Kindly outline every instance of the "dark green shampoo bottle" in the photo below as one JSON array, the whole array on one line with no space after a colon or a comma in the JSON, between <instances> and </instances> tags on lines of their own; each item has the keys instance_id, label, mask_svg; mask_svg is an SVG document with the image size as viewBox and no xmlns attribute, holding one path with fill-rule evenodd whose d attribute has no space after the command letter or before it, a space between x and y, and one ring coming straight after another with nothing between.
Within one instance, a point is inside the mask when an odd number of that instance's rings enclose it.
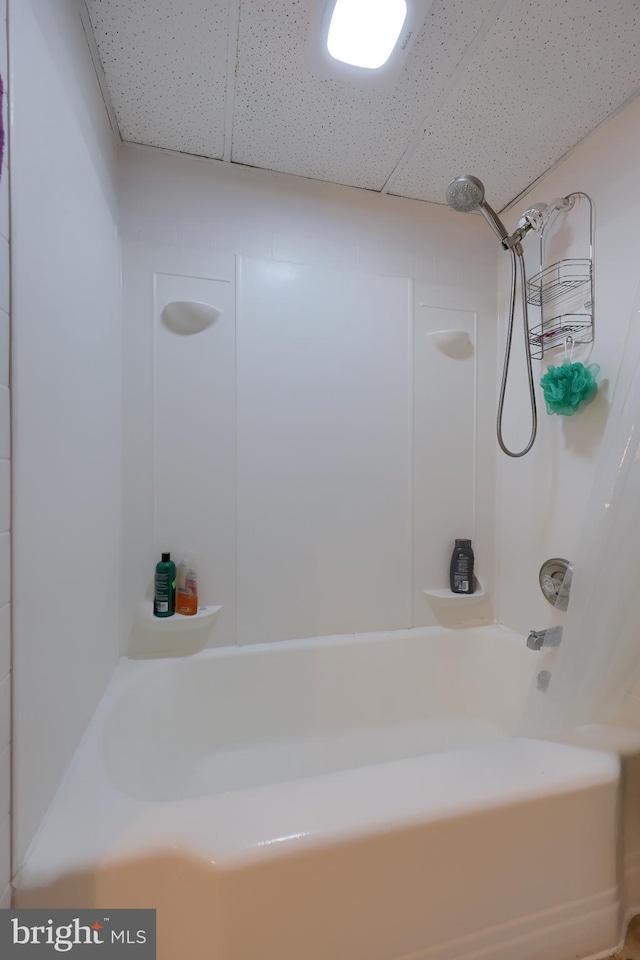
<instances>
[{"instance_id":1,"label":"dark green shampoo bottle","mask_svg":"<svg viewBox=\"0 0 640 960\"><path fill-rule=\"evenodd\" d=\"M169 617L174 614L175 606L176 572L176 565L170 558L170 553L162 553L162 559L156 566L154 588L154 617Z\"/></svg>"}]
</instances>

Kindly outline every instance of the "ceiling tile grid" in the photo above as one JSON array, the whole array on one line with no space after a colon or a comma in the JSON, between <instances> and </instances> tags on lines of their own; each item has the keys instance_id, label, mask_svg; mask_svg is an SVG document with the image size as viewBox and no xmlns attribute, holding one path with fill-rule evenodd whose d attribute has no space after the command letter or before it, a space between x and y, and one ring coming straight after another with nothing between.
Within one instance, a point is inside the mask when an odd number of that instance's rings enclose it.
<instances>
[{"instance_id":1,"label":"ceiling tile grid","mask_svg":"<svg viewBox=\"0 0 640 960\"><path fill-rule=\"evenodd\" d=\"M404 169L393 180L390 192L406 197L443 202L447 182L459 173L473 173L485 182L488 202L500 209L510 202L615 109L640 89L640 4L632 0L510 0Z\"/></svg>"},{"instance_id":2,"label":"ceiling tile grid","mask_svg":"<svg viewBox=\"0 0 640 960\"><path fill-rule=\"evenodd\" d=\"M237 162L303 176L372 189L380 191L411 140L422 130L423 120L438 107L460 59L495 6L495 0L435 0L396 87L391 94L368 89L328 77L318 77L307 64L305 50L313 8L312 0L242 0L238 44L238 66L235 95L232 159Z\"/></svg>"},{"instance_id":3,"label":"ceiling tile grid","mask_svg":"<svg viewBox=\"0 0 640 960\"><path fill-rule=\"evenodd\" d=\"M228 36L228 1L222 0L85 0L107 84L122 138L128 141L217 158L223 156Z\"/></svg>"},{"instance_id":4,"label":"ceiling tile grid","mask_svg":"<svg viewBox=\"0 0 640 960\"><path fill-rule=\"evenodd\" d=\"M489 201L500 209L525 189L598 124L640 89L640 3L630 0L434 0L394 90L386 92L315 74L305 55L315 0L85 0L122 139L218 159L230 157L236 163L442 203L447 182L459 172L472 172L486 182ZM237 71L228 76L228 53L235 45L237 24Z\"/></svg>"}]
</instances>

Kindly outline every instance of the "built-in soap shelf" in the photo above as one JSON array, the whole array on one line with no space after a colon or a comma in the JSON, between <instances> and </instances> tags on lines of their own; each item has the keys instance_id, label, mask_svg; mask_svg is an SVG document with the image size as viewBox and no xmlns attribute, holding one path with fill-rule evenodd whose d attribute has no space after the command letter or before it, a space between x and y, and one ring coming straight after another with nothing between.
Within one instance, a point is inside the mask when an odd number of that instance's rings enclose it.
<instances>
[{"instance_id":1,"label":"built-in soap shelf","mask_svg":"<svg viewBox=\"0 0 640 960\"><path fill-rule=\"evenodd\" d=\"M439 604L445 604L449 606L467 606L482 602L488 595L481 581L474 575L474 593L470 594L463 594L453 593L449 588L443 588L425 589L423 592L430 600Z\"/></svg>"},{"instance_id":2,"label":"built-in soap shelf","mask_svg":"<svg viewBox=\"0 0 640 960\"><path fill-rule=\"evenodd\" d=\"M178 631L182 632L186 630L199 629L207 627L212 628L222 607L221 605L200 606L195 614L187 616L176 613L169 617L155 617L153 611L153 601L145 601L139 608L137 612L137 620L145 629L155 632L167 632Z\"/></svg>"},{"instance_id":3,"label":"built-in soap shelf","mask_svg":"<svg viewBox=\"0 0 640 960\"><path fill-rule=\"evenodd\" d=\"M467 331L451 329L449 330L437 330L428 332L427 337L441 353L452 359L456 359L461 360L470 357L473 353L473 343Z\"/></svg>"}]
</instances>

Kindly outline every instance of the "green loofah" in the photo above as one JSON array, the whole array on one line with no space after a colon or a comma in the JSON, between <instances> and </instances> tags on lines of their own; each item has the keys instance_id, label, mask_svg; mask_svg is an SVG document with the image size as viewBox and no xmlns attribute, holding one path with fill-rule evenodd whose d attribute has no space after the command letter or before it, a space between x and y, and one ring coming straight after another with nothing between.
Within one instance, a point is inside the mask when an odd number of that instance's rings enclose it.
<instances>
[{"instance_id":1,"label":"green loofah","mask_svg":"<svg viewBox=\"0 0 640 960\"><path fill-rule=\"evenodd\" d=\"M580 362L570 363L565 361L560 367L550 366L539 382L543 389L548 414L571 416L586 402L593 398L597 390L596 378L601 368L596 364L590 364L587 368Z\"/></svg>"}]
</instances>

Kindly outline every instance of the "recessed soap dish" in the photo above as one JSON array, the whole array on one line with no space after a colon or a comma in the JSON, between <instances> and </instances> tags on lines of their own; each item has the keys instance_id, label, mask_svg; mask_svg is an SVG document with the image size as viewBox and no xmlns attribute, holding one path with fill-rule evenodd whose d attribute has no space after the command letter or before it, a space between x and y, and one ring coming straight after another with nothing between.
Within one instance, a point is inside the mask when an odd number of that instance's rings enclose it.
<instances>
[{"instance_id":1,"label":"recessed soap dish","mask_svg":"<svg viewBox=\"0 0 640 960\"><path fill-rule=\"evenodd\" d=\"M427 333L427 337L431 340L440 352L452 359L465 359L469 357L473 354L473 344L468 332L461 330L435 330Z\"/></svg>"},{"instance_id":2,"label":"recessed soap dish","mask_svg":"<svg viewBox=\"0 0 640 960\"><path fill-rule=\"evenodd\" d=\"M196 301L172 301L163 308L161 315L162 320L166 327L174 333L189 336L201 332L211 325L221 315L221 311L212 305Z\"/></svg>"}]
</instances>

